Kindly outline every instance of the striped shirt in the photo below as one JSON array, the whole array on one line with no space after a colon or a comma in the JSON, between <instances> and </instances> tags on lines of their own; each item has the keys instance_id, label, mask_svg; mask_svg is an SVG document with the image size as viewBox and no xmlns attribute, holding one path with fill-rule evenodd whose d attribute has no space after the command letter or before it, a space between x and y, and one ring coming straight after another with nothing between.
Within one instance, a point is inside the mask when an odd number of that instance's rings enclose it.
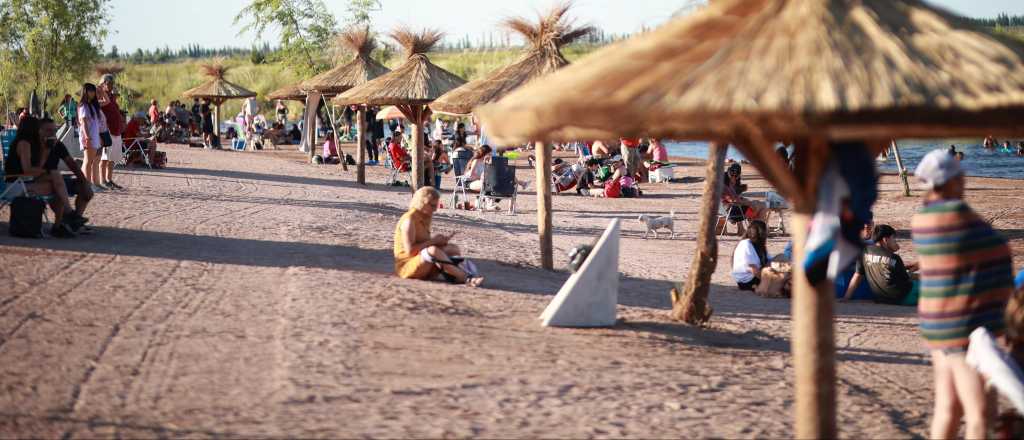
<instances>
[{"instance_id":1,"label":"striped shirt","mask_svg":"<svg viewBox=\"0 0 1024 440\"><path fill-rule=\"evenodd\" d=\"M925 206L915 215L912 223L913 241L920 258L921 284L919 307L920 327L929 350L964 349L968 346L970 332L979 327L984 327L994 334L1002 334L1005 328L1004 315L1007 302L1013 290L1012 255L1006 240L961 200L932 203Z\"/></svg>"}]
</instances>

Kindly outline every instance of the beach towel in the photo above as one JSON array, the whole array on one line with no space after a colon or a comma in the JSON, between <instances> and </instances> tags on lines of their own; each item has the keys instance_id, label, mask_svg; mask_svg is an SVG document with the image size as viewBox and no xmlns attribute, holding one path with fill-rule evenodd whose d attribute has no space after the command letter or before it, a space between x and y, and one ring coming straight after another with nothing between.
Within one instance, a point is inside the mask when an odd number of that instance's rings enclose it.
<instances>
[{"instance_id":1,"label":"beach towel","mask_svg":"<svg viewBox=\"0 0 1024 440\"><path fill-rule=\"evenodd\" d=\"M806 256L803 263L808 279L813 286L827 279L833 280L854 263L864 247L859 235L864 226L871 218L871 210L877 198L877 176L874 159L868 151L868 147L862 143L841 143L832 145L832 158L818 186L818 209L813 217L806 247Z\"/></svg>"}]
</instances>

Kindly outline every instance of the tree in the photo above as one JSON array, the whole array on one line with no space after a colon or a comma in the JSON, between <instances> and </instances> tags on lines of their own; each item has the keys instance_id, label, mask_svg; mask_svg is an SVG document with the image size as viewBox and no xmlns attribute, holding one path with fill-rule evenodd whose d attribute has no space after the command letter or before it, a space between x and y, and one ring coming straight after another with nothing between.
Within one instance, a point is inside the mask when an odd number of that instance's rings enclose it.
<instances>
[{"instance_id":1,"label":"tree","mask_svg":"<svg viewBox=\"0 0 1024 440\"><path fill-rule=\"evenodd\" d=\"M250 4L241 10L234 20L234 24L245 23L238 35L252 32L258 35L262 34L269 28L276 28L281 32L279 58L287 65L302 75L319 73L327 68L321 47L329 43L338 30L337 20L328 10L322 0L251 0Z\"/></svg>"},{"instance_id":2,"label":"tree","mask_svg":"<svg viewBox=\"0 0 1024 440\"><path fill-rule=\"evenodd\" d=\"M349 0L347 11L349 15L348 20L348 24L353 27L369 27L372 23L371 13L381 11L382 7L380 0Z\"/></svg>"},{"instance_id":3,"label":"tree","mask_svg":"<svg viewBox=\"0 0 1024 440\"><path fill-rule=\"evenodd\" d=\"M0 3L0 28L4 29L0 37L0 51L6 52L1 62L14 62L19 68L0 70L22 77L18 80L39 90L44 96L56 92L56 88L69 81L78 81L85 77L101 56L102 41L107 35L109 0L5 0Z\"/></svg>"}]
</instances>

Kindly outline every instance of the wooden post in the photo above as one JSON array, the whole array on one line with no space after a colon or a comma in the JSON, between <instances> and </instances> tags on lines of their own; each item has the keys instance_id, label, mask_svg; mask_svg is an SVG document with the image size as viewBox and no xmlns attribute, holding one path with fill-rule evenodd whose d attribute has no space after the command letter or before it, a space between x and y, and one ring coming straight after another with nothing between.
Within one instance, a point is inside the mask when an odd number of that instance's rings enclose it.
<instances>
[{"instance_id":1,"label":"wooden post","mask_svg":"<svg viewBox=\"0 0 1024 440\"><path fill-rule=\"evenodd\" d=\"M365 128L366 128L364 106L360 106L356 114L357 126L356 153L357 171L356 180L358 184L365 185L365 150L365 141L366 143Z\"/></svg>"},{"instance_id":2,"label":"wooden post","mask_svg":"<svg viewBox=\"0 0 1024 440\"><path fill-rule=\"evenodd\" d=\"M213 125L214 135L219 137L220 135L219 123L220 117L220 108L223 101L217 100L215 104L212 117L213 121Z\"/></svg>"},{"instance_id":3,"label":"wooden post","mask_svg":"<svg viewBox=\"0 0 1024 440\"><path fill-rule=\"evenodd\" d=\"M729 144L715 142L710 145L709 156L701 208L699 232L693 262L684 288L678 284L672 291L673 308L671 318L692 325L702 325L708 322L712 314L712 309L708 303L708 297L712 275L716 269L718 256L717 235L717 227L720 201L723 190L724 163Z\"/></svg>"},{"instance_id":4,"label":"wooden post","mask_svg":"<svg viewBox=\"0 0 1024 440\"><path fill-rule=\"evenodd\" d=\"M316 92L312 92L307 96L306 103L306 107L304 117L304 122L305 134L304 139L308 150L308 156L311 163L316 151L317 129L317 117L320 100L320 95Z\"/></svg>"},{"instance_id":5,"label":"wooden post","mask_svg":"<svg viewBox=\"0 0 1024 440\"><path fill-rule=\"evenodd\" d=\"M412 182L411 187L414 192L421 187L424 181L424 172L422 164L423 149L421 130L423 106L419 105L414 105L411 109L409 116L411 117L410 122L410 133L412 137Z\"/></svg>"},{"instance_id":6,"label":"wooden post","mask_svg":"<svg viewBox=\"0 0 1024 440\"><path fill-rule=\"evenodd\" d=\"M541 267L546 270L554 270L553 253L553 239L552 235L553 221L552 213L551 174L552 153L551 146L544 142L535 142L536 163L536 172L537 209L538 229L540 243Z\"/></svg>"},{"instance_id":7,"label":"wooden post","mask_svg":"<svg viewBox=\"0 0 1024 440\"><path fill-rule=\"evenodd\" d=\"M837 438L835 380L835 347L833 323L834 289L832 283L827 280L816 286L810 286L803 268L808 229L816 200L816 191L806 189L817 187L818 179L810 177L814 170L825 166L828 157L827 144L819 140L815 145L797 143L797 175L802 177L801 182L804 186L804 200L797 200L790 218L793 243L793 270L792 329L793 333L791 350L794 358L796 403L795 421L797 438Z\"/></svg>"},{"instance_id":8,"label":"wooden post","mask_svg":"<svg viewBox=\"0 0 1024 440\"><path fill-rule=\"evenodd\" d=\"M892 139L891 146L899 171L899 176L902 182L905 197L911 197L911 193L909 184L908 179L908 174L906 169L903 164L903 163L897 142Z\"/></svg>"}]
</instances>

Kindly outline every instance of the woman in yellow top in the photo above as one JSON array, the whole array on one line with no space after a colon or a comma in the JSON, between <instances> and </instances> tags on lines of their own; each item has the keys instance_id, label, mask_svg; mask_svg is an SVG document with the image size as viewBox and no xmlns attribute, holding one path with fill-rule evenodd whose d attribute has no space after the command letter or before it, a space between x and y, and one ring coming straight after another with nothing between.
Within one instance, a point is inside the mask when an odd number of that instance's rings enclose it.
<instances>
[{"instance_id":1,"label":"woman in yellow top","mask_svg":"<svg viewBox=\"0 0 1024 440\"><path fill-rule=\"evenodd\" d=\"M459 265L461 250L450 242L451 236L439 235L431 236L430 232L432 217L438 208L440 200L440 195L437 190L431 187L422 187L414 194L408 211L401 217L395 230L394 239L395 273L400 277L407 279L434 280L441 274L450 282L477 287L483 282L483 278L467 272Z\"/></svg>"}]
</instances>

